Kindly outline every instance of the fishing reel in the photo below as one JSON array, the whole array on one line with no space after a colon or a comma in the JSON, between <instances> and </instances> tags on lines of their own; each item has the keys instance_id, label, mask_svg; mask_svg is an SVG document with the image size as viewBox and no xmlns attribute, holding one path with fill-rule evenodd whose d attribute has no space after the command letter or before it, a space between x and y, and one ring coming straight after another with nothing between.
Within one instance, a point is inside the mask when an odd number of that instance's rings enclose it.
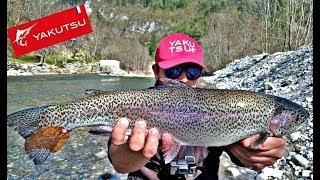
<instances>
[{"instance_id":1,"label":"fishing reel","mask_svg":"<svg viewBox=\"0 0 320 180\"><path fill-rule=\"evenodd\" d=\"M194 152L194 147L192 146L186 146L185 151L185 155L184 159L175 159L170 162L170 174L173 175L178 174L182 174L190 176L192 176L195 174L197 166L195 161Z\"/></svg>"},{"instance_id":2,"label":"fishing reel","mask_svg":"<svg viewBox=\"0 0 320 180\"><path fill-rule=\"evenodd\" d=\"M162 164L160 160L151 159L146 165L146 167L155 171L159 173L157 175L159 179L173 179L171 178L178 179L185 179L185 176L191 176L195 175L197 169L196 160L194 156L194 147L192 147L186 146L184 159L179 159L177 158L173 160L169 163L165 165L163 160Z\"/></svg>"},{"instance_id":3,"label":"fishing reel","mask_svg":"<svg viewBox=\"0 0 320 180\"><path fill-rule=\"evenodd\" d=\"M195 163L195 157L193 156L185 156L185 159L180 159L174 160L170 162L170 173L171 175L182 174L190 176L193 176L195 174L196 168L197 167Z\"/></svg>"}]
</instances>

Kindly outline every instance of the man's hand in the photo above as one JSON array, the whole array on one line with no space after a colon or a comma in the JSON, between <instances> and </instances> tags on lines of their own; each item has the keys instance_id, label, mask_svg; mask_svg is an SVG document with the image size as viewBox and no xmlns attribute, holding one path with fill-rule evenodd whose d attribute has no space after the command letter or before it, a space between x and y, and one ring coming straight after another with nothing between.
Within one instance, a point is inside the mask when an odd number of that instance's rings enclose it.
<instances>
[{"instance_id":1,"label":"man's hand","mask_svg":"<svg viewBox=\"0 0 320 180\"><path fill-rule=\"evenodd\" d=\"M157 149L159 144L159 133L157 129L151 128L147 134L146 124L144 121L140 121L136 122L132 130L131 136L130 138L125 134L128 128L129 122L128 118L121 118L114 127L111 134L111 140L112 144L109 148L109 154L111 158L113 166L117 172L122 173L126 173L135 171L139 169L145 165L151 157L157 153Z\"/></svg>"},{"instance_id":2,"label":"man's hand","mask_svg":"<svg viewBox=\"0 0 320 180\"><path fill-rule=\"evenodd\" d=\"M143 121L137 121L134 126L132 130L131 136L128 143L130 150L142 153L143 156L147 158L151 158L153 156L157 153L157 149L159 142L159 133L157 129L153 128L151 128L147 135L146 123ZM124 144L128 141L128 136L124 134L128 128L129 120L125 118L121 118L118 123L114 127L111 135L112 143L117 146Z\"/></svg>"},{"instance_id":3,"label":"man's hand","mask_svg":"<svg viewBox=\"0 0 320 180\"><path fill-rule=\"evenodd\" d=\"M258 136L253 136L248 138L247 138L235 143L228 146L227 145L228 148L233 154L235 156L247 167L257 170L260 170L267 166L271 166L272 165L279 159L283 157L284 153L285 142L284 138L280 137L270 137L261 145L256 149L251 148L251 144L256 140Z\"/></svg>"}]
</instances>

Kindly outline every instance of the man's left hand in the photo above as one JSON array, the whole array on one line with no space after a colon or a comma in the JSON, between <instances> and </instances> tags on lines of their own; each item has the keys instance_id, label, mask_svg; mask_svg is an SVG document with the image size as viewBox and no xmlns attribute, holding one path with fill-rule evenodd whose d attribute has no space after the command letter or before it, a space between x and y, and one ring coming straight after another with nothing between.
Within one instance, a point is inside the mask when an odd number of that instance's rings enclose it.
<instances>
[{"instance_id":1,"label":"man's left hand","mask_svg":"<svg viewBox=\"0 0 320 180\"><path fill-rule=\"evenodd\" d=\"M284 138L280 137L270 137L261 145L257 148L256 149L252 148L251 147L252 142L257 139L257 136L254 136L247 138L235 143L228 146L227 147L235 157L239 159L245 166L256 170L260 170L264 168L265 167L273 165L278 159L282 158L284 154L285 142Z\"/></svg>"}]
</instances>

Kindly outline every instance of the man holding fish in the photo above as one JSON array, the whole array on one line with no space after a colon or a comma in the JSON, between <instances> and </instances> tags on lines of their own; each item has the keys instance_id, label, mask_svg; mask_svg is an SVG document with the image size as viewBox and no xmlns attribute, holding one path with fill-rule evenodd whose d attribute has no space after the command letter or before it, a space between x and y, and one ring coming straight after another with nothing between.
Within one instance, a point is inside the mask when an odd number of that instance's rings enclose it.
<instances>
[{"instance_id":1,"label":"man holding fish","mask_svg":"<svg viewBox=\"0 0 320 180\"><path fill-rule=\"evenodd\" d=\"M271 166L284 155L285 140L281 137L267 137L264 142L256 147L252 147L253 142L257 141L260 135L252 136L227 146L215 147L207 147L201 146L187 147L183 146L177 150L172 139L170 134L165 133L159 138L160 134L157 128L146 129L146 122L142 120L136 122L129 138L126 134L130 120L122 117L114 127L109 142L109 158L117 172L122 173L129 173L129 179L185 179L184 174L188 174L188 179L218 179L217 175L219 164L219 157L223 151L228 153L232 161L238 165L243 166L257 170L260 170L267 166ZM176 33L165 37L160 43L156 51L155 62L153 69L156 80L163 78L169 78L191 87L196 87L198 78L200 77L202 70L206 68L202 62L202 50L199 44L192 38L184 34ZM163 154L167 154L171 155L171 151L179 151L178 156L175 160L183 159L191 150L191 155L195 157L195 165L196 169L191 173L172 173L171 164L167 164L163 163ZM157 81L157 85L173 85L169 82L162 82L161 84Z\"/></svg>"}]
</instances>

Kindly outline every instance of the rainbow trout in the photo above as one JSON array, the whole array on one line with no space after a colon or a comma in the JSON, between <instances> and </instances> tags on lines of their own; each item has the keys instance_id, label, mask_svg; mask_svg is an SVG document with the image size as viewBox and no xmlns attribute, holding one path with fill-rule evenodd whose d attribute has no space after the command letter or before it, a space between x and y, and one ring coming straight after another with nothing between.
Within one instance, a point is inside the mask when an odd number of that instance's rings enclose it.
<instances>
[{"instance_id":1,"label":"rainbow trout","mask_svg":"<svg viewBox=\"0 0 320 180\"><path fill-rule=\"evenodd\" d=\"M110 133L119 117L126 117L131 120L128 126L132 128L136 120L145 119L148 128L156 127L161 134L166 132L172 135L177 147L182 145L195 146L226 146L252 135L260 134L260 138L252 146L256 146L263 143L268 136L280 136L297 131L309 116L308 112L301 106L287 99L275 96L243 90L227 90L213 89L191 88L180 85L169 87L160 86L143 90L135 90L104 92L100 91L85 98L61 105L50 105L32 108L16 112L7 116L7 125L14 128L25 140L25 149L35 164L42 164L50 154L60 150L69 136L69 132L76 128L86 126L104 126ZM164 156L166 163L170 162L178 152L180 148L174 148Z\"/></svg>"}]
</instances>

